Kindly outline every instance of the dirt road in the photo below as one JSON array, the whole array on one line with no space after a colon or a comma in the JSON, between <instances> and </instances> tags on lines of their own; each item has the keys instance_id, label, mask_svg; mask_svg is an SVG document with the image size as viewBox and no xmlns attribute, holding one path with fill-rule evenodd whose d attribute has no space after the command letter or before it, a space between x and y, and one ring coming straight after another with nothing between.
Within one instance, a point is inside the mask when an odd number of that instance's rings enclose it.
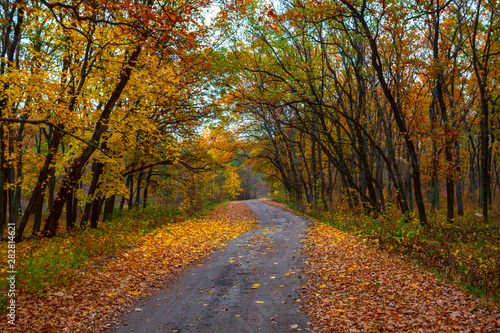
<instances>
[{"instance_id":1,"label":"dirt road","mask_svg":"<svg viewBox=\"0 0 500 333\"><path fill-rule=\"evenodd\" d=\"M288 332L308 330L308 319L299 309L301 301L297 291L304 283L301 271L303 267L302 241L307 222L303 219L283 210L255 200L244 202L252 209L258 220L258 228L227 244L195 267L186 271L157 294L146 298L119 319L118 323L107 332L195 332Z\"/></svg>"}]
</instances>

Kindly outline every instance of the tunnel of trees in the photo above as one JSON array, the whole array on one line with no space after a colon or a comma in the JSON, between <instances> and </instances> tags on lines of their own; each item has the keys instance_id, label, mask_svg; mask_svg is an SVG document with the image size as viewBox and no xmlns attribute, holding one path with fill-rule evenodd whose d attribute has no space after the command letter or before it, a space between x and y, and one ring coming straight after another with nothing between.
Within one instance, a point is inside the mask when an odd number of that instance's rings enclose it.
<instances>
[{"instance_id":1,"label":"tunnel of trees","mask_svg":"<svg viewBox=\"0 0 500 333\"><path fill-rule=\"evenodd\" d=\"M67 228L96 227L100 221L112 219L113 209L144 208L151 202L176 205L189 209L213 201L254 198L269 191L260 184L267 181L276 197L292 201L296 207L305 206L334 211L339 203L377 216L393 205L406 217L415 216L426 227L429 212L445 209L449 223L469 208L487 220L498 205L497 193L500 187L499 104L500 15L497 1L448 0L412 1L370 1L364 0L259 2L242 0L220 3L209 20L206 11L214 11L214 4L203 0L70 1L8 0L1 2L0 95L0 232L8 223L17 224L17 240L31 233L53 237L63 218Z\"/></svg>"}]
</instances>

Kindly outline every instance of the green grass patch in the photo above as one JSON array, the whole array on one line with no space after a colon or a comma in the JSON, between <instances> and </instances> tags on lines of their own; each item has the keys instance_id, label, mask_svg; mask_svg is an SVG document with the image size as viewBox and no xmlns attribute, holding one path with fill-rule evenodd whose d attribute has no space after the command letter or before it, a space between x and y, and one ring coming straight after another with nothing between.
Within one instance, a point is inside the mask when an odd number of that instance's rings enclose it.
<instances>
[{"instance_id":1,"label":"green grass patch","mask_svg":"<svg viewBox=\"0 0 500 333\"><path fill-rule=\"evenodd\" d=\"M118 253L140 241L143 235L154 230L162 225L186 219L178 209L167 209L156 205L143 210L139 209L130 211L125 211L115 217L113 221L100 223L98 229L87 229L82 231L60 234L53 238L36 238L24 240L16 246L17 259L16 263L17 277L17 291L22 294L35 294L51 288L63 288L86 276L85 266L93 263L98 266L99 261L109 255ZM3 277L0 283L0 311L5 309L6 296L4 292L8 286L5 277L7 270L7 261L1 262L0 271ZM7 244L5 242L0 251L2 258L7 258Z\"/></svg>"}]
</instances>

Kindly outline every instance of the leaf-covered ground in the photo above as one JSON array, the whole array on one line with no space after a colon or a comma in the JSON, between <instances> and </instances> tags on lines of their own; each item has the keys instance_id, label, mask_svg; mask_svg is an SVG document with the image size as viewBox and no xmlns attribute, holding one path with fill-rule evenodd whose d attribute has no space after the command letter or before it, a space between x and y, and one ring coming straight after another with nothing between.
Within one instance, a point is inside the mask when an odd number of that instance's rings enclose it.
<instances>
[{"instance_id":1,"label":"leaf-covered ground","mask_svg":"<svg viewBox=\"0 0 500 333\"><path fill-rule=\"evenodd\" d=\"M8 327L5 314L0 320L0 331L26 332L29 327L29 332L89 332L100 331L139 298L158 290L163 284L165 280L174 277L177 273L193 264L196 260L225 245L225 241L236 238L242 233L252 229L254 218L249 208L241 202L232 202L217 208L206 217L168 225L162 227L144 237L141 243L125 252L112 256L101 262L88 265L82 269L82 280L67 288L48 290L41 295L19 296L16 303L17 309L15 327Z\"/></svg>"},{"instance_id":2,"label":"leaf-covered ground","mask_svg":"<svg viewBox=\"0 0 500 333\"><path fill-rule=\"evenodd\" d=\"M342 232L336 228L322 223L316 223L310 226L307 247L309 258L307 273L309 277L305 291L308 299L304 308L310 316L312 324L324 332L500 332L500 309L465 293L459 286L439 280L433 275L408 264L401 259L380 250L377 245L372 244L361 238Z\"/></svg>"}]
</instances>

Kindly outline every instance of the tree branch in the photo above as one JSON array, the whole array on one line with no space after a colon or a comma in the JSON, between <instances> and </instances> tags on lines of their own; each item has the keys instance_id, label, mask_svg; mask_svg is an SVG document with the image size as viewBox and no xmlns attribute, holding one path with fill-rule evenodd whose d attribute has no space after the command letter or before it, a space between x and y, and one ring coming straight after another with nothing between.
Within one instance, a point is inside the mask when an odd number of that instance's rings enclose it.
<instances>
[{"instance_id":1,"label":"tree branch","mask_svg":"<svg viewBox=\"0 0 500 333\"><path fill-rule=\"evenodd\" d=\"M37 125L44 124L60 131L63 133L68 135L90 146L92 146L101 152L106 156L110 158L113 158L109 155L103 150L96 145L71 133L52 123L46 120L27 120L11 118L0 118L0 122L11 123L23 123Z\"/></svg>"},{"instance_id":2,"label":"tree branch","mask_svg":"<svg viewBox=\"0 0 500 333\"><path fill-rule=\"evenodd\" d=\"M430 14L434 14L446 8L453 0L449 0L448 2L441 6L433 10L427 11L422 12L414 16L404 19L405 22L422 17L422 16Z\"/></svg>"}]
</instances>

